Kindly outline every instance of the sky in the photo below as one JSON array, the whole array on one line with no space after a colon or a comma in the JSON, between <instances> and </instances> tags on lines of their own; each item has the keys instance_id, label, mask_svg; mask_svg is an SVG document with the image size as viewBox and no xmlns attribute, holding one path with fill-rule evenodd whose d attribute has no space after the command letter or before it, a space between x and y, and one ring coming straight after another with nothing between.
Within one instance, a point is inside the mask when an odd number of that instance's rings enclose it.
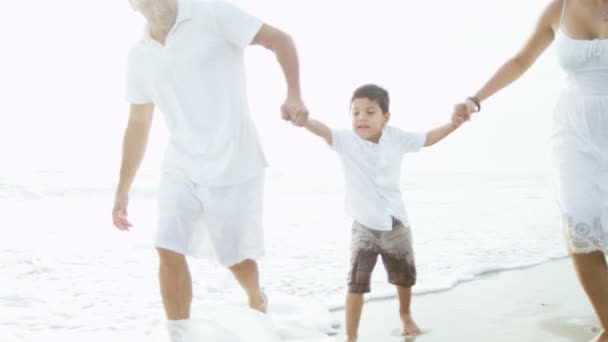
<instances>
[{"instance_id":1,"label":"sky","mask_svg":"<svg viewBox=\"0 0 608 342\"><path fill-rule=\"evenodd\" d=\"M349 98L354 88L365 83L377 83L387 88L391 96L392 124L407 130L424 132L449 121L453 104L476 91L502 63L522 46L547 1L465 0L461 1L343 0L234 0L236 4L267 22L293 35L300 55L303 97L313 117L335 127L349 127ZM98 174L104 177L115 177L119 166L121 140L127 118L128 104L123 100L126 57L130 46L142 33L143 20L125 1L57 0L4 1L0 6L0 28L5 32L0 67L0 174L54 170ZM546 172L551 167L547 139L550 134L552 110L563 78L551 48L524 77L483 104L483 111L464 127L437 145L409 157L408 164L413 171L427 172ZM300 170L337 159L321 140L280 120L279 108L285 94L285 84L273 54L258 47L250 47L246 54L250 107L271 166L275 170ZM146 172L158 169L167 135L160 113L156 113L151 139L142 170Z\"/></svg>"}]
</instances>

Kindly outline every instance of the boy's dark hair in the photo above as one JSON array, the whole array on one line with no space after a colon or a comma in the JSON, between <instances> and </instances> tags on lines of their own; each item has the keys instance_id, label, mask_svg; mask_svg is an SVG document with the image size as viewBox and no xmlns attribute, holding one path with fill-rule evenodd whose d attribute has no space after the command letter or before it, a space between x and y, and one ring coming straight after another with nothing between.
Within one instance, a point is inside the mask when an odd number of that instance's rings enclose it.
<instances>
[{"instance_id":1,"label":"boy's dark hair","mask_svg":"<svg viewBox=\"0 0 608 342\"><path fill-rule=\"evenodd\" d=\"M362 98L366 98L372 101L376 101L382 110L385 115L389 110L389 95L387 91L381 87L377 85L373 84L367 84L360 87L355 90L351 99L351 103L356 99Z\"/></svg>"}]
</instances>

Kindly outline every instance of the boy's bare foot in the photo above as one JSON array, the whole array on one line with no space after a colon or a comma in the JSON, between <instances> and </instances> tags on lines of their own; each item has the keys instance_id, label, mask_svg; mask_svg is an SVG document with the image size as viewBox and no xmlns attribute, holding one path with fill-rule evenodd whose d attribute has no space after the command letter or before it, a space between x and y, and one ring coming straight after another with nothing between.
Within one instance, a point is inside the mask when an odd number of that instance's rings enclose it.
<instances>
[{"instance_id":1,"label":"boy's bare foot","mask_svg":"<svg viewBox=\"0 0 608 342\"><path fill-rule=\"evenodd\" d=\"M595 337L591 342L608 342L608 333L604 330L600 332L600 334Z\"/></svg>"},{"instance_id":2,"label":"boy's bare foot","mask_svg":"<svg viewBox=\"0 0 608 342\"><path fill-rule=\"evenodd\" d=\"M421 330L420 329L414 321L411 315L407 314L409 315L402 315L401 318L403 326L403 329L401 333L402 336L417 336L421 334Z\"/></svg>"},{"instance_id":3,"label":"boy's bare foot","mask_svg":"<svg viewBox=\"0 0 608 342\"><path fill-rule=\"evenodd\" d=\"M268 301L267 297L263 290L260 290L259 295L258 297L252 300L250 297L249 304L250 308L257 310L263 313L267 313Z\"/></svg>"}]
</instances>

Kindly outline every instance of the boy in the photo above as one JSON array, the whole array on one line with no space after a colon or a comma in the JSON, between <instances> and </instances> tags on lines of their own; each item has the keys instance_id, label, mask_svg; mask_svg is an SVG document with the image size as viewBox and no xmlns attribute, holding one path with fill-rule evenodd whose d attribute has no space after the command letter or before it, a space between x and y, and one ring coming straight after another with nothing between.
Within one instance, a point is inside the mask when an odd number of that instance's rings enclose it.
<instances>
[{"instance_id":1,"label":"boy","mask_svg":"<svg viewBox=\"0 0 608 342\"><path fill-rule=\"evenodd\" d=\"M462 118L456 118L453 123L447 124L434 129L425 134L410 133L387 125L390 118L388 92L379 86L371 84L362 86L355 91L351 100L352 130L334 130L319 121L308 119L303 127L323 138L340 156L346 180L347 194L347 213L355 220L352 227L351 260L351 267L348 279L348 292L346 300L346 333L348 342L356 341L359 322L363 305L363 294L370 291L370 278L379 253L381 255L390 283L396 285L400 304L400 317L403 325L402 336L415 336L421 333L410 312L411 288L416 283L416 271L412 247L411 232L399 187L400 167L403 153L419 151L422 147L434 145L452 132L463 122Z\"/></svg>"}]
</instances>

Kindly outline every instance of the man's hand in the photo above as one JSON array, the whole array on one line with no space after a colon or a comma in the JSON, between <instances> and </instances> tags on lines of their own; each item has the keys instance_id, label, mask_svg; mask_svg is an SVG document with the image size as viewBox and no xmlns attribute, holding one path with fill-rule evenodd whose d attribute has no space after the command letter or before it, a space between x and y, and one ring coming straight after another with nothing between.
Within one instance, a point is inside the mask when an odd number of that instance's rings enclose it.
<instances>
[{"instance_id":1,"label":"man's hand","mask_svg":"<svg viewBox=\"0 0 608 342\"><path fill-rule=\"evenodd\" d=\"M281 107L282 120L290 121L296 126L301 127L305 124L307 120L309 115L308 110L305 105L301 98L297 97L288 97L284 102Z\"/></svg>"},{"instance_id":2,"label":"man's hand","mask_svg":"<svg viewBox=\"0 0 608 342\"><path fill-rule=\"evenodd\" d=\"M127 216L128 194L116 194L116 196L113 211L112 210L113 223L119 230L124 231L128 231L132 224L128 221Z\"/></svg>"}]
</instances>

